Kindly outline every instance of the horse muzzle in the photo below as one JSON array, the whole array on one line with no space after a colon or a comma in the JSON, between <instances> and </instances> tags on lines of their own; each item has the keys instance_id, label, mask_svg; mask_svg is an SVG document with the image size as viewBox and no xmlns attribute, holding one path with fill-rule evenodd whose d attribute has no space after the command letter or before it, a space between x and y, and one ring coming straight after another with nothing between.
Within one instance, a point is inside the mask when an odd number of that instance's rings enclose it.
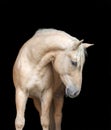
<instances>
[{"instance_id":1,"label":"horse muzzle","mask_svg":"<svg viewBox=\"0 0 111 130\"><path fill-rule=\"evenodd\" d=\"M81 91L76 88L71 86L72 87L66 87L66 91L64 92L66 92L66 96L71 97L69 98L73 98L79 95L80 92Z\"/></svg>"}]
</instances>

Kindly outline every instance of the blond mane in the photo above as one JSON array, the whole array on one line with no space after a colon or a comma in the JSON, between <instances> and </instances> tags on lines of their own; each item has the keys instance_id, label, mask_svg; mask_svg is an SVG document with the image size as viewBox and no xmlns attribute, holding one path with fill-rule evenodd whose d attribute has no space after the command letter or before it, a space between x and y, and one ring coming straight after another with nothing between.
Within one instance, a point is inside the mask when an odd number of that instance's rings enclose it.
<instances>
[{"instance_id":1,"label":"blond mane","mask_svg":"<svg viewBox=\"0 0 111 130\"><path fill-rule=\"evenodd\" d=\"M80 66L84 64L85 60L85 54L87 53L85 48L81 45L80 45L77 50L76 59L77 57L78 66Z\"/></svg>"},{"instance_id":2,"label":"blond mane","mask_svg":"<svg viewBox=\"0 0 111 130\"><path fill-rule=\"evenodd\" d=\"M32 51L31 53L36 52L36 54L34 54L38 57L36 57L38 62L43 56L44 55L48 52L51 51L62 50L69 49L73 48L74 44L76 46L77 43L78 45L79 40L76 38L66 33L66 32L54 29L40 29L38 30L37 30L33 37L26 43L28 43L27 45L29 46L33 44L34 48L32 48L32 50L27 50L29 51L27 52ZM30 49L30 47L28 48Z\"/></svg>"},{"instance_id":3,"label":"blond mane","mask_svg":"<svg viewBox=\"0 0 111 130\"><path fill-rule=\"evenodd\" d=\"M63 31L54 29L39 29L39 31L38 29L34 35L34 37L38 37L38 39L42 38L43 42L40 43L45 45L44 46L46 45L47 47L45 48L51 48L49 49L55 48L59 48L63 49L72 48L70 47L75 46L73 45L79 42L79 41L78 39L70 35Z\"/></svg>"}]
</instances>

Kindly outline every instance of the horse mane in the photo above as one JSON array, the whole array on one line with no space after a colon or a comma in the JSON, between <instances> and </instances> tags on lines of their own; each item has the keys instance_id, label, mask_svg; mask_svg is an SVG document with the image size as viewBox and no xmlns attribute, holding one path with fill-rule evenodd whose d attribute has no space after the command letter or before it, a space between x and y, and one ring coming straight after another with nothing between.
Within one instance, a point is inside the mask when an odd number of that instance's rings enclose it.
<instances>
[{"instance_id":1,"label":"horse mane","mask_svg":"<svg viewBox=\"0 0 111 130\"><path fill-rule=\"evenodd\" d=\"M74 45L75 44L79 42L80 41L76 38L63 31L54 29L50 28L52 29L41 29L37 30L35 34L34 33L34 37L37 37L41 39L41 44L43 44L43 46L47 46L43 48L46 48L44 49L49 48L49 50L58 49L64 49L62 50L67 49L73 47Z\"/></svg>"},{"instance_id":2,"label":"horse mane","mask_svg":"<svg viewBox=\"0 0 111 130\"><path fill-rule=\"evenodd\" d=\"M48 52L59 50L71 49L71 48L79 42L80 41L76 38L63 31L54 29L41 29L37 30L35 34L32 37L32 38L27 41L27 45L31 47L27 47L29 48L29 52L30 50L32 55L33 54L35 55L34 59L37 59L35 60L40 61L41 58ZM33 48L32 46L33 43Z\"/></svg>"},{"instance_id":3,"label":"horse mane","mask_svg":"<svg viewBox=\"0 0 111 130\"><path fill-rule=\"evenodd\" d=\"M50 28L52 29L40 29L36 31L32 38L28 41L27 42L29 46L33 44L34 47L30 49L30 46L29 48L31 52L32 55L34 53L35 58L33 59L35 59L39 62L44 55L48 52L59 50L65 50L65 49L69 50L75 46L73 45L76 45L79 41L78 39L74 37L63 31L54 29ZM82 56L84 60L84 52L83 54L84 49L81 47L79 47L78 53L78 57ZM35 53L36 51L36 55Z\"/></svg>"}]
</instances>

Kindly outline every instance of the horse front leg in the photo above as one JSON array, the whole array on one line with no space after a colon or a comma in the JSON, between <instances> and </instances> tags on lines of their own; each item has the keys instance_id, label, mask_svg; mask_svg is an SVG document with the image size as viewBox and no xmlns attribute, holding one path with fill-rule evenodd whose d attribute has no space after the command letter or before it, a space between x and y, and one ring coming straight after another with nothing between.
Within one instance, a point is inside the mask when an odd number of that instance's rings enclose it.
<instances>
[{"instance_id":1,"label":"horse front leg","mask_svg":"<svg viewBox=\"0 0 111 130\"><path fill-rule=\"evenodd\" d=\"M26 105L27 100L27 96L22 90L17 88L16 91L16 107L17 113L15 121L15 124L16 130L22 130L24 126L25 122L24 113Z\"/></svg>"},{"instance_id":2,"label":"horse front leg","mask_svg":"<svg viewBox=\"0 0 111 130\"><path fill-rule=\"evenodd\" d=\"M55 108L54 114L55 126L55 130L61 130L62 114L62 111L64 99L64 93L63 92L59 92L55 94L54 99L54 110Z\"/></svg>"},{"instance_id":3,"label":"horse front leg","mask_svg":"<svg viewBox=\"0 0 111 130\"><path fill-rule=\"evenodd\" d=\"M36 109L39 113L40 117L41 115L41 104L38 98L34 98L33 101Z\"/></svg>"},{"instance_id":4,"label":"horse front leg","mask_svg":"<svg viewBox=\"0 0 111 130\"><path fill-rule=\"evenodd\" d=\"M49 130L50 120L50 115L49 117L51 103L52 101L52 89L50 88L47 90L45 90L42 96L41 103L41 123L43 130Z\"/></svg>"}]
</instances>

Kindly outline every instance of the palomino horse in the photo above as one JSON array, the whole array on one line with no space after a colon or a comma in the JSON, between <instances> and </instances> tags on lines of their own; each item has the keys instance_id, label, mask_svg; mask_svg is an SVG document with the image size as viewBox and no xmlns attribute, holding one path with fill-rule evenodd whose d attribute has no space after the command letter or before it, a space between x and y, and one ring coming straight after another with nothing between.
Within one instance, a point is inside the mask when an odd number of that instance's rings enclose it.
<instances>
[{"instance_id":1,"label":"palomino horse","mask_svg":"<svg viewBox=\"0 0 111 130\"><path fill-rule=\"evenodd\" d=\"M28 97L32 98L34 102L34 104L40 115L41 124L43 129L44 130L61 130L61 126L62 110L64 98L64 92L68 96L72 98L76 97L80 92L81 88L82 78L82 72L83 66L85 59L85 49L93 44L83 43L82 44L83 40L79 41L77 38L73 37L66 33L65 32L53 29L42 29L37 31L33 37L26 42L20 50L13 68L13 77L14 83L16 90L16 107L17 113L15 123L16 130L23 130L24 124L25 124L25 120L24 116L26 104Z\"/></svg>"}]
</instances>

